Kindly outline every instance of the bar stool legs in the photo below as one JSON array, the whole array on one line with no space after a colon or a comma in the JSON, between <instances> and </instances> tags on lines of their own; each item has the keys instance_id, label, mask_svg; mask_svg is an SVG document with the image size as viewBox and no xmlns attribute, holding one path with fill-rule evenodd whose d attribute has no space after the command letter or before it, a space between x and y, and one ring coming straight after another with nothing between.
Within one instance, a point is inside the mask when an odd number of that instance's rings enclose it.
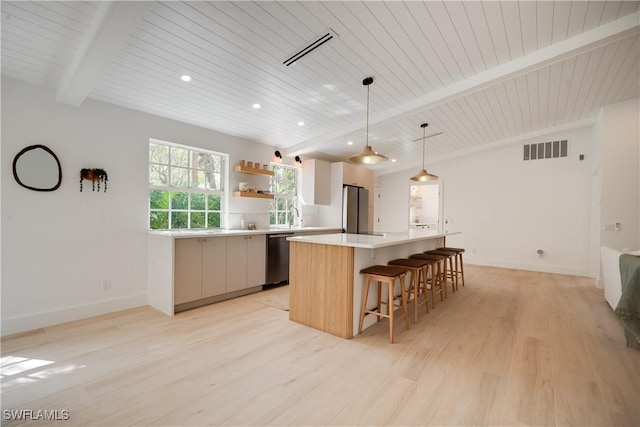
<instances>
[{"instance_id":1,"label":"bar stool legs","mask_svg":"<svg viewBox=\"0 0 640 427\"><path fill-rule=\"evenodd\" d=\"M446 257L443 255L424 253L410 255L409 259L417 259L429 261L431 271L430 280L427 282L431 285L432 301L432 308L434 308L434 296L435 288L438 288L438 294L439 292L442 300L447 297L446 290L446 267L445 263Z\"/></svg>"},{"instance_id":2,"label":"bar stool legs","mask_svg":"<svg viewBox=\"0 0 640 427\"><path fill-rule=\"evenodd\" d=\"M457 252L440 249L435 250L430 250L425 252L425 254L436 255L444 257L444 273L443 273L445 292L445 299L447 295L446 290L447 285L451 283L452 293L456 292L458 288L458 281Z\"/></svg>"},{"instance_id":3,"label":"bar stool legs","mask_svg":"<svg viewBox=\"0 0 640 427\"><path fill-rule=\"evenodd\" d=\"M413 302L414 319L414 323L417 323L418 319L418 310L420 306L425 305L425 313L429 313L428 302L426 276L427 275L428 261L424 260L400 258L389 261L387 265L394 266L399 266L408 270L412 274L408 284L409 285L407 293L408 303Z\"/></svg>"},{"instance_id":4,"label":"bar stool legs","mask_svg":"<svg viewBox=\"0 0 640 427\"><path fill-rule=\"evenodd\" d=\"M442 247L437 250L451 251L456 253L455 259L456 265L456 273L458 277L459 283L461 280L463 288L465 286L464 275L463 258L462 256L466 249L460 248L446 247Z\"/></svg>"},{"instance_id":5,"label":"bar stool legs","mask_svg":"<svg viewBox=\"0 0 640 427\"><path fill-rule=\"evenodd\" d=\"M359 272L365 275L366 278L363 295L358 334L362 333L364 318L365 314L372 314L376 316L378 321L383 317L389 318L389 328L390 342L394 344L394 328L396 321L404 319L406 329L410 329L405 284L405 278L407 270L401 267L389 266L379 266L378 265L363 269ZM377 307L371 310L366 308L370 287L373 282L377 282L377 292L378 296L377 301ZM387 302L382 300L382 284L387 284L388 292ZM400 283L400 294L398 298L394 293L395 282L397 278ZM396 317L395 312L396 309L401 309L402 313ZM383 313L382 304L387 306L386 314ZM398 304L394 301L400 300Z\"/></svg>"}]
</instances>

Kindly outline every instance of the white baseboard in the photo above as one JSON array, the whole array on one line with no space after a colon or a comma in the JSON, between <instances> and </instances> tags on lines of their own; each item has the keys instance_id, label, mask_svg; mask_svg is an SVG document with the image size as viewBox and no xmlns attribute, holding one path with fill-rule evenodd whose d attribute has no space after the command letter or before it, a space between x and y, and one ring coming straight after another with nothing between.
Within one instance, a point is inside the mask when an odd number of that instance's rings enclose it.
<instances>
[{"instance_id":1,"label":"white baseboard","mask_svg":"<svg viewBox=\"0 0 640 427\"><path fill-rule=\"evenodd\" d=\"M464 263L478 265L523 270L568 275L586 277L592 277L589 273L587 268L583 269L573 267L552 265L544 265L521 263L499 260L482 258L469 256L465 253L464 256Z\"/></svg>"},{"instance_id":2,"label":"white baseboard","mask_svg":"<svg viewBox=\"0 0 640 427\"><path fill-rule=\"evenodd\" d=\"M73 306L50 311L30 314L23 316L5 319L2 319L0 336L5 336L29 331L50 326L104 314L132 308L147 305L147 293L141 293L125 297L101 301L95 303Z\"/></svg>"}]
</instances>

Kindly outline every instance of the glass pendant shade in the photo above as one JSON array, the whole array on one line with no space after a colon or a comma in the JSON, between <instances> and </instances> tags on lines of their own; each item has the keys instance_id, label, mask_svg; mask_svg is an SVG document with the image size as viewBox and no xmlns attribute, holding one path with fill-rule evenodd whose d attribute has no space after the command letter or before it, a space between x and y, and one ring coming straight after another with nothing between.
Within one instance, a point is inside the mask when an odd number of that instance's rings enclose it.
<instances>
[{"instance_id":1,"label":"glass pendant shade","mask_svg":"<svg viewBox=\"0 0 640 427\"><path fill-rule=\"evenodd\" d=\"M425 123L420 126L423 128L422 149L423 147L422 158L422 170L410 178L410 180L415 181L422 182L436 180L438 179L438 176L428 173L425 168L425 160L424 162L425 156L425 141L426 137L425 136L426 128L429 124Z\"/></svg>"},{"instance_id":2,"label":"glass pendant shade","mask_svg":"<svg viewBox=\"0 0 640 427\"><path fill-rule=\"evenodd\" d=\"M368 143L369 112L369 95L370 91L369 86L373 81L373 77L369 77L363 80L363 85L367 86L367 110L366 133L366 142L365 146L361 152L348 158L348 162L360 164L374 165L384 161L388 160L388 157L375 152Z\"/></svg>"}]
</instances>

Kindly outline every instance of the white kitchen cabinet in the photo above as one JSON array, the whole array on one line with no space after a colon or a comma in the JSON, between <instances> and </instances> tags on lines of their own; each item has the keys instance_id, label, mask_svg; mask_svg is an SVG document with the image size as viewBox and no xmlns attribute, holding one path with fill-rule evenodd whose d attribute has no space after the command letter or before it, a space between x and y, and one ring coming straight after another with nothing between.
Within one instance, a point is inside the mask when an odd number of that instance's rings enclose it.
<instances>
[{"instance_id":1,"label":"white kitchen cabinet","mask_svg":"<svg viewBox=\"0 0 640 427\"><path fill-rule=\"evenodd\" d=\"M175 243L175 269L174 304L180 304L225 293L226 273L226 238L191 238L189 239L177 239Z\"/></svg>"},{"instance_id":2,"label":"white kitchen cabinet","mask_svg":"<svg viewBox=\"0 0 640 427\"><path fill-rule=\"evenodd\" d=\"M241 236L227 237L227 275L226 292L228 293L264 284L265 274L265 270L266 240L264 235L249 235Z\"/></svg>"},{"instance_id":3,"label":"white kitchen cabinet","mask_svg":"<svg viewBox=\"0 0 640 427\"><path fill-rule=\"evenodd\" d=\"M175 277L174 303L179 304L200 299L202 296L202 239L180 239L175 241L175 269L174 273Z\"/></svg>"},{"instance_id":4,"label":"white kitchen cabinet","mask_svg":"<svg viewBox=\"0 0 640 427\"><path fill-rule=\"evenodd\" d=\"M371 194L373 194L374 180L374 172L370 169L360 166L347 163L342 163L343 178L342 182L345 184L358 186L367 188Z\"/></svg>"},{"instance_id":5,"label":"white kitchen cabinet","mask_svg":"<svg viewBox=\"0 0 640 427\"><path fill-rule=\"evenodd\" d=\"M310 160L305 160L302 166L302 199L306 205L329 205L331 202L331 190L330 186L331 180L331 164L322 160L312 159Z\"/></svg>"},{"instance_id":6,"label":"white kitchen cabinet","mask_svg":"<svg viewBox=\"0 0 640 427\"><path fill-rule=\"evenodd\" d=\"M263 285L265 283L266 261L266 235L254 235L249 237L247 247L248 266L247 267L247 288Z\"/></svg>"},{"instance_id":7,"label":"white kitchen cabinet","mask_svg":"<svg viewBox=\"0 0 640 427\"><path fill-rule=\"evenodd\" d=\"M202 256L203 272L203 288L202 297L204 298L224 294L226 286L227 274L226 266L227 256L227 243L226 238L218 237L204 239Z\"/></svg>"}]
</instances>

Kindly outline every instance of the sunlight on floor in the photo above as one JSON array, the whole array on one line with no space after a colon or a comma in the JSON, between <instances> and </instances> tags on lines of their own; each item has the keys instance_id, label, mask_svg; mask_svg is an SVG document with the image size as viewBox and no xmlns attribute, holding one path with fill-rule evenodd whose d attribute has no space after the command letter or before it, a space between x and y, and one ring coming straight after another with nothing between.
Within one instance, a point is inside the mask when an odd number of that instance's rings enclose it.
<instances>
[{"instance_id":1,"label":"sunlight on floor","mask_svg":"<svg viewBox=\"0 0 640 427\"><path fill-rule=\"evenodd\" d=\"M77 365L73 364L61 365L54 365L56 362L48 360L28 358L15 356L5 356L0 359L0 378L2 381L2 389L5 390L13 386L22 384L35 382L39 380L46 379L57 375L69 373L77 369L84 368L86 365ZM48 367L45 369L39 369L39 368Z\"/></svg>"}]
</instances>

